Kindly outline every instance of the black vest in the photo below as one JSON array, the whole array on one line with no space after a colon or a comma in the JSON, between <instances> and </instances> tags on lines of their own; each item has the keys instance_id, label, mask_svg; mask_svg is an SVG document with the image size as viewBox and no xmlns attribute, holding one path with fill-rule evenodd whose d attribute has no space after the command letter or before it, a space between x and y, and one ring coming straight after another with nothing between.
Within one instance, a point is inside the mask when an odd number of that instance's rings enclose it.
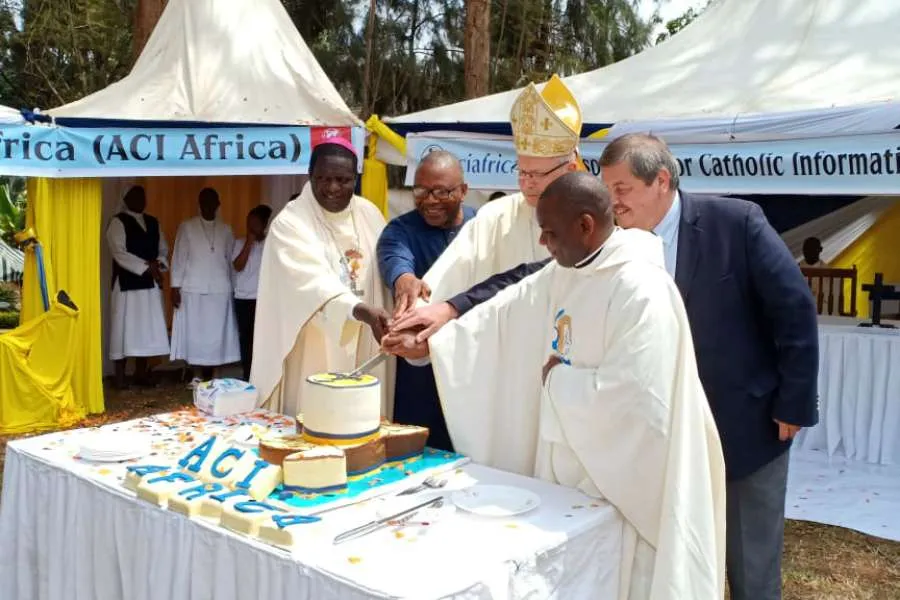
<instances>
[{"instance_id":1,"label":"black vest","mask_svg":"<svg viewBox=\"0 0 900 600\"><path fill-rule=\"evenodd\" d=\"M124 226L126 237L126 251L149 262L158 258L160 234L158 221L153 217L145 214L144 219L146 227L146 231L141 227L133 216L123 212L115 216ZM149 271L141 275L137 275L119 266L114 259L113 264L113 286L118 279L121 291L152 289L156 284Z\"/></svg>"}]
</instances>

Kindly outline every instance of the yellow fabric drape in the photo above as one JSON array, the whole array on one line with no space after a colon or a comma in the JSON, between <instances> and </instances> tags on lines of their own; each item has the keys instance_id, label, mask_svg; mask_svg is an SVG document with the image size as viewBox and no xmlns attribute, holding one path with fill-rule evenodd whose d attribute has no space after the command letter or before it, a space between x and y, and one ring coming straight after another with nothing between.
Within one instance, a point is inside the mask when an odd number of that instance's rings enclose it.
<instances>
[{"instance_id":1,"label":"yellow fabric drape","mask_svg":"<svg viewBox=\"0 0 900 600\"><path fill-rule=\"evenodd\" d=\"M387 170L386 165L375 157L378 137L372 135L368 143L367 152L363 167L363 172L361 184L361 196L367 199L377 206L386 219L388 212L388 193Z\"/></svg>"},{"instance_id":2,"label":"yellow fabric drape","mask_svg":"<svg viewBox=\"0 0 900 600\"><path fill-rule=\"evenodd\" d=\"M76 347L79 313L68 307L54 302L49 310L25 322L13 331L0 335L0 434L11 434L36 431L42 429L71 426L84 416L84 407L75 402L72 384L73 367L79 357Z\"/></svg>"},{"instance_id":3,"label":"yellow fabric drape","mask_svg":"<svg viewBox=\"0 0 900 600\"><path fill-rule=\"evenodd\" d=\"M72 386L76 405L88 413L101 413L104 409L102 377L102 336L100 261L102 198L102 181L98 179L29 179L28 186L27 225L34 229L43 248L49 295L54 299L58 291L65 290L79 309L79 317L75 329L73 345L74 359L72 374ZM25 278L22 302L22 322L26 323L43 313L43 308L34 254L30 249L26 256Z\"/></svg>"},{"instance_id":4,"label":"yellow fabric drape","mask_svg":"<svg viewBox=\"0 0 900 600\"><path fill-rule=\"evenodd\" d=\"M367 146L367 151L364 163L361 190L361 195L374 203L381 211L386 218L389 210L388 194L387 168L384 162L377 159L377 145L380 140L384 140L404 156L406 155L406 142L404 137L397 134L379 119L377 115L372 115L366 122L366 126L371 134Z\"/></svg>"},{"instance_id":5,"label":"yellow fabric drape","mask_svg":"<svg viewBox=\"0 0 900 600\"><path fill-rule=\"evenodd\" d=\"M876 223L831 262L832 267L849 269L856 265L858 278L857 301L858 317L863 319L869 317L869 294L862 291L862 285L872 283L876 272L883 272L885 283L900 282L900 254L896 249L896 240L900 239L900 204L881 215ZM844 292L849 299L849 282Z\"/></svg>"}]
</instances>

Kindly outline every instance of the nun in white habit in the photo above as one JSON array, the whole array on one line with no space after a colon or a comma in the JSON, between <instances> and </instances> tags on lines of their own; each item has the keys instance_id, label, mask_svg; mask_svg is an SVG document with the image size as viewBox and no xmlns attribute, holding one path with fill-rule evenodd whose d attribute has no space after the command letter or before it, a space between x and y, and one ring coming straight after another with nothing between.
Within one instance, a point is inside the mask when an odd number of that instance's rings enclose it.
<instances>
[{"instance_id":1,"label":"nun in white habit","mask_svg":"<svg viewBox=\"0 0 900 600\"><path fill-rule=\"evenodd\" d=\"M107 241L113 260L109 351L111 360L115 361L115 382L117 387L124 387L126 362L129 357L135 359L134 383L140 385L149 384L147 357L168 355L170 351L162 294L162 275L168 268L168 246L157 219L145 213L146 197L142 186L132 186L123 198L124 208L109 221L106 233Z\"/></svg>"},{"instance_id":2,"label":"nun in white habit","mask_svg":"<svg viewBox=\"0 0 900 600\"><path fill-rule=\"evenodd\" d=\"M200 377L207 380L213 377L213 368L240 361L239 340L232 298L231 262L234 239L231 227L215 218L220 204L217 192L209 187L199 193L200 215L184 221L178 228L172 262L171 285L172 302L175 309L173 321L171 360L183 360L195 368L201 367Z\"/></svg>"}]
</instances>

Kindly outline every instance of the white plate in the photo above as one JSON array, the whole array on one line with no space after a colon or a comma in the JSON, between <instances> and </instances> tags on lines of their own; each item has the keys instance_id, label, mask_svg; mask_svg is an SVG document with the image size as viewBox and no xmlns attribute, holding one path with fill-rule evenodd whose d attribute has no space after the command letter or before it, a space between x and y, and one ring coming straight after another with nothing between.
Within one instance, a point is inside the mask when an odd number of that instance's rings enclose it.
<instances>
[{"instance_id":1,"label":"white plate","mask_svg":"<svg viewBox=\"0 0 900 600\"><path fill-rule=\"evenodd\" d=\"M149 453L150 446L149 441L145 436L128 432L107 432L99 430L83 434L78 440L79 454L82 459L98 462L114 462L142 457Z\"/></svg>"},{"instance_id":2,"label":"white plate","mask_svg":"<svg viewBox=\"0 0 900 600\"><path fill-rule=\"evenodd\" d=\"M516 487L497 485L477 485L473 487L455 492L450 496L454 504L461 509L477 515L489 517L508 517L518 515L532 510L540 505L540 497L531 491Z\"/></svg>"},{"instance_id":3,"label":"white plate","mask_svg":"<svg viewBox=\"0 0 900 600\"><path fill-rule=\"evenodd\" d=\"M149 454L149 450L143 449L145 450L138 450L128 453L123 453L116 455L112 454L108 455L98 455L86 453L83 450L79 452L78 456L83 460L91 462L121 462L141 458Z\"/></svg>"}]
</instances>

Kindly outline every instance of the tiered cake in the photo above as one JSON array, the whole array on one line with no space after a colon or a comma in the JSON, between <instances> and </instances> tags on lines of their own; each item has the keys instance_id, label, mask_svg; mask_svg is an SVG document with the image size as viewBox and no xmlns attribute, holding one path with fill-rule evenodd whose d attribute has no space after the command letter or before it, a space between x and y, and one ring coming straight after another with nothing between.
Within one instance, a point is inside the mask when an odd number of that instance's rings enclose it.
<instances>
[{"instance_id":1,"label":"tiered cake","mask_svg":"<svg viewBox=\"0 0 900 600\"><path fill-rule=\"evenodd\" d=\"M287 490L308 493L319 493L340 491L346 487L348 479L369 474L388 462L410 459L423 453L428 434L428 428L387 423L381 421L381 393L379 380L370 374L354 378L337 374L319 374L310 376L304 389L304 415L297 415L297 434L285 436L266 436L259 441L259 457L270 463L283 467L284 486Z\"/></svg>"}]
</instances>

